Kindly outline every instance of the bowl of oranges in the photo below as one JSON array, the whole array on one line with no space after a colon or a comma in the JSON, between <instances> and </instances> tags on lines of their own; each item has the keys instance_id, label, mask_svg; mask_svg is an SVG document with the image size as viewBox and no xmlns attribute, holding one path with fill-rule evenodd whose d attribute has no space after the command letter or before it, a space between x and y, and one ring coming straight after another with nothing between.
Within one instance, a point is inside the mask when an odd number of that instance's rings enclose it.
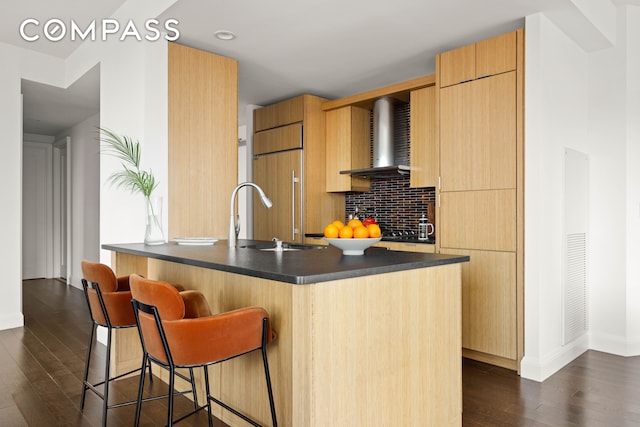
<instances>
[{"instance_id":1,"label":"bowl of oranges","mask_svg":"<svg viewBox=\"0 0 640 427\"><path fill-rule=\"evenodd\" d=\"M344 255L363 255L365 249L381 240L381 231L379 225L374 221L362 221L358 219L352 219L345 225L342 221L338 220L334 221L326 226L324 230L324 238L329 244L342 250Z\"/></svg>"}]
</instances>

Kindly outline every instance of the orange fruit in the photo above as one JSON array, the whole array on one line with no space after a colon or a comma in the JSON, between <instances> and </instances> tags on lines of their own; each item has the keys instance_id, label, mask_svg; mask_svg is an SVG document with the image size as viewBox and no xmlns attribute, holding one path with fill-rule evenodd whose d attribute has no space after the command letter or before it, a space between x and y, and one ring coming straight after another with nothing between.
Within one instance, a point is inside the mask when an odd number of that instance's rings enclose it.
<instances>
[{"instance_id":1,"label":"orange fruit","mask_svg":"<svg viewBox=\"0 0 640 427\"><path fill-rule=\"evenodd\" d=\"M339 229L333 223L328 225L327 225L324 230L324 237L331 238L337 238L339 235Z\"/></svg>"},{"instance_id":2,"label":"orange fruit","mask_svg":"<svg viewBox=\"0 0 640 427\"><path fill-rule=\"evenodd\" d=\"M348 225L349 227L354 228L358 227L363 225L361 221L358 219L351 219L350 221L349 219Z\"/></svg>"},{"instance_id":3,"label":"orange fruit","mask_svg":"<svg viewBox=\"0 0 640 427\"><path fill-rule=\"evenodd\" d=\"M368 228L362 225L352 229L354 230L353 234L354 238L369 238L369 233Z\"/></svg>"},{"instance_id":4,"label":"orange fruit","mask_svg":"<svg viewBox=\"0 0 640 427\"><path fill-rule=\"evenodd\" d=\"M377 238L381 236L381 230L378 224L371 224L367 226L367 229L369 233L369 237L372 238Z\"/></svg>"},{"instance_id":5,"label":"orange fruit","mask_svg":"<svg viewBox=\"0 0 640 427\"><path fill-rule=\"evenodd\" d=\"M343 222L339 220L334 220L332 224L338 228L338 230L344 227L345 226Z\"/></svg>"},{"instance_id":6,"label":"orange fruit","mask_svg":"<svg viewBox=\"0 0 640 427\"><path fill-rule=\"evenodd\" d=\"M342 238L352 238L353 236L353 228L349 227L343 227L343 228L339 230L339 237Z\"/></svg>"}]
</instances>

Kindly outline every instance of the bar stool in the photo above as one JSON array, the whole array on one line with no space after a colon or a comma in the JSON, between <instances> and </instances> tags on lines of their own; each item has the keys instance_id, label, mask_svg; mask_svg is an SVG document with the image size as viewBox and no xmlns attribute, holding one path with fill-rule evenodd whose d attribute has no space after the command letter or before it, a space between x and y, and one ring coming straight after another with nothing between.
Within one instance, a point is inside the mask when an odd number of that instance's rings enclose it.
<instances>
[{"instance_id":1,"label":"bar stool","mask_svg":"<svg viewBox=\"0 0 640 427\"><path fill-rule=\"evenodd\" d=\"M219 314L211 315L208 306L200 308L203 315L192 320L185 317L185 307L190 299L197 299L201 302L207 303L201 293L194 291L179 292L168 283L146 279L134 274L130 280L134 311L143 349L142 368L149 360L168 369L170 373L169 378L168 427L204 408L208 411L208 423L212 427L211 400L256 427L261 427L258 423L247 416L211 395L209 385L208 366L250 353L257 350L261 351L273 426L277 426L276 415L266 350L266 345L275 339L275 334L271 329L268 313L262 308L254 307L243 308ZM174 378L177 368L196 368L203 367L207 403L174 421L173 416L173 397ZM143 368L141 373L135 424L138 425L140 416L145 373Z\"/></svg>"},{"instance_id":2,"label":"bar stool","mask_svg":"<svg viewBox=\"0 0 640 427\"><path fill-rule=\"evenodd\" d=\"M136 400L112 404L109 404L109 387L111 382L141 370L138 368L112 378L110 370L112 330L135 327L136 323L131 304L131 293L129 287L129 276L117 277L111 268L106 265L83 260L81 264L83 273L82 285L92 321L92 325L87 352L83 381L83 388L81 400L81 409L83 411L87 390L90 390L103 400L102 426L107 426L107 417L109 409L135 404ZM103 380L92 384L88 379L89 369L95 333L99 325L107 328L106 359ZM150 382L153 379L150 362L149 363ZM184 287L177 285L176 292ZM101 392L99 386L103 386Z\"/></svg>"}]
</instances>

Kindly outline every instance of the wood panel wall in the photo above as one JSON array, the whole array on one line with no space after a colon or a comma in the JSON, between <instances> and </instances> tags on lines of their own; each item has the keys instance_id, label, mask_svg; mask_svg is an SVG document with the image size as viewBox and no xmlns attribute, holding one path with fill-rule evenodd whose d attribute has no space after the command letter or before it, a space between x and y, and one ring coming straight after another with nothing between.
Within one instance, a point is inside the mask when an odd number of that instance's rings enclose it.
<instances>
[{"instance_id":1,"label":"wood panel wall","mask_svg":"<svg viewBox=\"0 0 640 427\"><path fill-rule=\"evenodd\" d=\"M232 191L237 184L238 96L238 65L236 60L169 42L168 61L168 162L169 188L168 215L169 223L168 238L204 236L226 238L229 224L229 202Z\"/></svg>"}]
</instances>

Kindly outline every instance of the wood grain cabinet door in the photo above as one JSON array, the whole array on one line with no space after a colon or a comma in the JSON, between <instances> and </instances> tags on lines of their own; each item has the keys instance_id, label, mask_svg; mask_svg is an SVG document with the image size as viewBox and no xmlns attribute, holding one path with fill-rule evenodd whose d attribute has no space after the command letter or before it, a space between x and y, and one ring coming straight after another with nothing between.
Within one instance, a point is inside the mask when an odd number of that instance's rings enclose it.
<instances>
[{"instance_id":1,"label":"wood grain cabinet door","mask_svg":"<svg viewBox=\"0 0 640 427\"><path fill-rule=\"evenodd\" d=\"M366 168L370 167L369 155L370 111L362 108L351 106L347 106L338 109L327 111L325 116L326 138L326 192L370 191L370 179L341 174L340 171Z\"/></svg>"},{"instance_id":2,"label":"wood grain cabinet door","mask_svg":"<svg viewBox=\"0 0 640 427\"><path fill-rule=\"evenodd\" d=\"M507 73L441 89L440 94L440 149L441 191L485 190L486 189L516 188L516 95L515 72Z\"/></svg>"},{"instance_id":3,"label":"wood grain cabinet door","mask_svg":"<svg viewBox=\"0 0 640 427\"><path fill-rule=\"evenodd\" d=\"M301 122L289 125L275 128L255 133L254 138L253 154L256 155L286 150L291 149L302 148L303 133L302 135L303 126Z\"/></svg>"},{"instance_id":4,"label":"wood grain cabinet door","mask_svg":"<svg viewBox=\"0 0 640 427\"><path fill-rule=\"evenodd\" d=\"M514 31L489 39L477 42L475 51L476 57L476 63L475 68L476 78L481 78L506 72L516 70L517 66L517 32Z\"/></svg>"},{"instance_id":5,"label":"wood grain cabinet door","mask_svg":"<svg viewBox=\"0 0 640 427\"><path fill-rule=\"evenodd\" d=\"M457 84L475 79L476 74L475 67L475 44L471 44L439 54L439 77L440 87L444 87Z\"/></svg>"},{"instance_id":6,"label":"wood grain cabinet door","mask_svg":"<svg viewBox=\"0 0 640 427\"><path fill-rule=\"evenodd\" d=\"M440 252L470 256L470 262L462 265L462 346L467 349L512 360L517 358L517 299L516 288L516 254L511 252L481 251L454 249L447 249Z\"/></svg>"},{"instance_id":7,"label":"wood grain cabinet door","mask_svg":"<svg viewBox=\"0 0 640 427\"><path fill-rule=\"evenodd\" d=\"M515 211L516 207L516 189L511 189L495 190L452 192L441 193L440 197L439 234L440 247L445 248L461 248L506 251L515 251L517 247L517 227Z\"/></svg>"},{"instance_id":8,"label":"wood grain cabinet door","mask_svg":"<svg viewBox=\"0 0 640 427\"><path fill-rule=\"evenodd\" d=\"M436 120L436 86L431 86L412 91L410 95L410 161L411 167L410 188L431 187L437 187L438 165Z\"/></svg>"},{"instance_id":9,"label":"wood grain cabinet door","mask_svg":"<svg viewBox=\"0 0 640 427\"><path fill-rule=\"evenodd\" d=\"M302 150L292 150L259 156L253 161L253 169L254 181L260 184L268 197L272 200L273 206L269 209L263 206L257 193L254 197L254 239L261 240L270 240L275 237L286 242L297 242L302 243L302 211L301 190Z\"/></svg>"}]
</instances>

